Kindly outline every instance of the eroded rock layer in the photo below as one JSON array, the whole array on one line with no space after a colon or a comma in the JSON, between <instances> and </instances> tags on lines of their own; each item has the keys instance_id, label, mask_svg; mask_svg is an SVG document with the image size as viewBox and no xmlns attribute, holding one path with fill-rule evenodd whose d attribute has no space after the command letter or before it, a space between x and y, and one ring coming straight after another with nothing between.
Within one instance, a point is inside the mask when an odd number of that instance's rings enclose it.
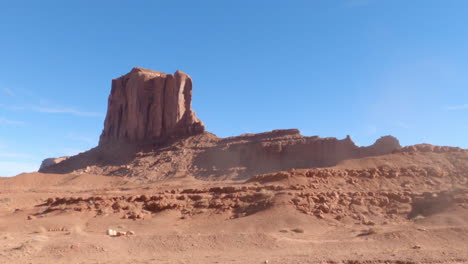
<instances>
[{"instance_id":1,"label":"eroded rock layer","mask_svg":"<svg viewBox=\"0 0 468 264\"><path fill-rule=\"evenodd\" d=\"M298 168L326 167L335 165L341 161L351 159L389 154L401 147L397 139L390 136L381 137L374 145L366 147L357 147L350 137L341 140L334 138L321 138L317 136L308 137L301 135L297 129L277 130L258 134L245 134L240 136L227 138L219 138L212 134L206 132L161 145L148 144L137 147L123 144L101 146L71 158L61 163L43 170L44 172L61 173L71 172L134 177L153 180L175 177L191 176L202 179L244 179L258 174Z\"/></svg>"}]
</instances>

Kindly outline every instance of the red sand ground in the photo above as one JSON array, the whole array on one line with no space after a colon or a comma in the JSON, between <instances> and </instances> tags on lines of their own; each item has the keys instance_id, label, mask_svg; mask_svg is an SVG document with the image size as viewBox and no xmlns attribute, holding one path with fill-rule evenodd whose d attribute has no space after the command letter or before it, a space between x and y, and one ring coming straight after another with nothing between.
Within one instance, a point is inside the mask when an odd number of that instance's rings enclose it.
<instances>
[{"instance_id":1,"label":"red sand ground","mask_svg":"<svg viewBox=\"0 0 468 264\"><path fill-rule=\"evenodd\" d=\"M407 149L401 153L343 161L333 167L317 169L297 169L254 176L246 180L202 180L189 176L150 181L139 178L80 174L24 174L11 178L0 178L0 263L464 263L468 262L468 152ZM110 228L120 231L135 231L132 236L110 237L105 233Z\"/></svg>"}]
</instances>

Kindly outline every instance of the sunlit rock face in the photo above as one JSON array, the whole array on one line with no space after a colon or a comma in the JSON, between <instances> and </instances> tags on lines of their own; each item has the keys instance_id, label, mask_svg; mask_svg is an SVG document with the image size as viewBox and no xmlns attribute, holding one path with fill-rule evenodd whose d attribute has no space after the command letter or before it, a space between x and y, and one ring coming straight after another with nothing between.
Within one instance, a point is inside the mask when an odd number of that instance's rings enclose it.
<instances>
[{"instance_id":1,"label":"sunlit rock face","mask_svg":"<svg viewBox=\"0 0 468 264\"><path fill-rule=\"evenodd\" d=\"M115 142L144 142L159 141L170 138L177 138L201 133L205 131L204 124L196 117L195 112L191 110L192 87L192 78L179 70L172 75L141 68L133 68L131 72L112 81L112 88L108 103L108 109L103 131L100 137L99 145Z\"/></svg>"}]
</instances>

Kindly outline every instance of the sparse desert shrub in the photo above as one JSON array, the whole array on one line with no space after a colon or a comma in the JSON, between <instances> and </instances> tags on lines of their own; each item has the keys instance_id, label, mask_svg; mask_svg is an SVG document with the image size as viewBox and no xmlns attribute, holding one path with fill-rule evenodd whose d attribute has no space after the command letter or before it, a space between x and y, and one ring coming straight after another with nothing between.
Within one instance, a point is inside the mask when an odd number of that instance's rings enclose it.
<instances>
[{"instance_id":1,"label":"sparse desert shrub","mask_svg":"<svg viewBox=\"0 0 468 264\"><path fill-rule=\"evenodd\" d=\"M47 232L47 229L45 227L41 226L40 225L37 229L37 230L34 231L34 233L43 233Z\"/></svg>"},{"instance_id":2,"label":"sparse desert shrub","mask_svg":"<svg viewBox=\"0 0 468 264\"><path fill-rule=\"evenodd\" d=\"M275 195L274 192L273 192L269 190L263 189L259 191L259 198L265 202L271 202L273 199Z\"/></svg>"},{"instance_id":3,"label":"sparse desert shrub","mask_svg":"<svg viewBox=\"0 0 468 264\"><path fill-rule=\"evenodd\" d=\"M364 230L357 236L366 236L376 234L378 233L378 230L375 228L371 228Z\"/></svg>"},{"instance_id":4,"label":"sparse desert shrub","mask_svg":"<svg viewBox=\"0 0 468 264\"><path fill-rule=\"evenodd\" d=\"M295 228L291 229L292 232L299 233L304 233L305 232L304 229L300 228Z\"/></svg>"},{"instance_id":5,"label":"sparse desert shrub","mask_svg":"<svg viewBox=\"0 0 468 264\"><path fill-rule=\"evenodd\" d=\"M3 198L1 198L0 201L0 203L6 203L11 201L11 198L7 197Z\"/></svg>"}]
</instances>

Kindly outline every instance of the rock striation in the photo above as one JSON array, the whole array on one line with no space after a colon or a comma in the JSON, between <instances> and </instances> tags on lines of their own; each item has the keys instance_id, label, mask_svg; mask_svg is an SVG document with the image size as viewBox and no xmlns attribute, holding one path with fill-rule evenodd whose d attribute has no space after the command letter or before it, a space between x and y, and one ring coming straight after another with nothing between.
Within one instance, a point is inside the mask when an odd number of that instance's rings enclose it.
<instances>
[{"instance_id":1,"label":"rock striation","mask_svg":"<svg viewBox=\"0 0 468 264\"><path fill-rule=\"evenodd\" d=\"M179 71L172 75L141 68L133 68L131 72L112 81L112 87L108 102L108 108L103 131L100 137L99 145L117 142L125 142L132 143L162 141L171 138L178 138L198 134L204 132L205 128L202 122L196 117L195 112L191 110L192 87L192 81L189 75Z\"/></svg>"}]
</instances>

